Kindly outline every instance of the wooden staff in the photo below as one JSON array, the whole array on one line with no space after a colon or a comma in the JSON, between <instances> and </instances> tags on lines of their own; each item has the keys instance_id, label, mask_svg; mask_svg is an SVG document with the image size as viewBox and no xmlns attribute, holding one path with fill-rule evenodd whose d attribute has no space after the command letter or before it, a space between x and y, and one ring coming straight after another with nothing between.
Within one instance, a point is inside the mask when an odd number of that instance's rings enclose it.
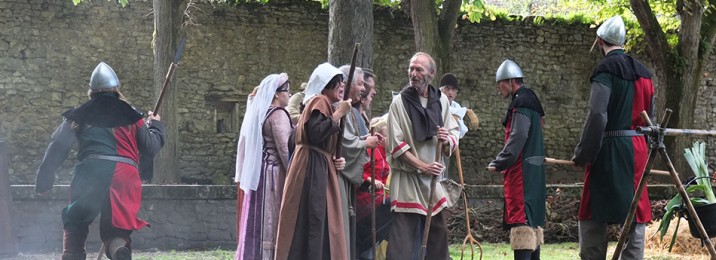
<instances>
[{"instance_id":1,"label":"wooden staff","mask_svg":"<svg viewBox=\"0 0 716 260\"><path fill-rule=\"evenodd\" d=\"M178 65L179 60L183 52L186 40L185 37L180 40L173 62L171 63L167 73L161 90L158 98L154 106L153 115L157 115L164 97L169 86L174 73Z\"/></svg>"},{"instance_id":2,"label":"wooden staff","mask_svg":"<svg viewBox=\"0 0 716 260\"><path fill-rule=\"evenodd\" d=\"M575 164L573 161L569 160L564 160L552 158L545 158L544 161L545 164L564 165L570 166L574 166ZM670 175L669 171L659 170L655 170L653 169L649 171L652 174L668 176Z\"/></svg>"},{"instance_id":3,"label":"wooden staff","mask_svg":"<svg viewBox=\"0 0 716 260\"><path fill-rule=\"evenodd\" d=\"M349 96L353 79L356 66L356 62L357 54L361 43L356 43L354 48L350 65L349 73L347 77L346 84L344 91L343 99L344 101L350 99L350 96ZM340 125L340 136L336 146L335 154L336 158L340 158L342 154L342 142L341 142L343 134L345 130L345 116L341 118L339 125Z\"/></svg>"},{"instance_id":4,"label":"wooden staff","mask_svg":"<svg viewBox=\"0 0 716 260\"><path fill-rule=\"evenodd\" d=\"M716 130L706 130L684 129L680 129L664 128L664 136L697 136L712 137L716 137ZM635 131L640 132L647 134L651 133L654 129L647 127L637 127Z\"/></svg>"},{"instance_id":5,"label":"wooden staff","mask_svg":"<svg viewBox=\"0 0 716 260\"><path fill-rule=\"evenodd\" d=\"M424 227L421 248L420 255L419 259L421 260L425 259L426 250L429 233L430 225L432 217L433 206L430 205L434 197L434 193L437 181L437 175L432 175L431 180L429 198L427 202L427 206L428 206L425 224ZM436 146L435 162L439 162L441 158L442 143L438 138Z\"/></svg>"},{"instance_id":6,"label":"wooden staff","mask_svg":"<svg viewBox=\"0 0 716 260\"><path fill-rule=\"evenodd\" d=\"M356 246L356 230L355 197L356 197L355 190L352 185L348 185L347 190L349 198L349 206L350 252L350 259L357 259ZM356 58L360 43L356 43L353 52L350 67L345 86L343 99L344 101L349 99L349 95L356 65ZM336 143L335 156L337 158L342 158L342 141L345 128L345 120L346 116L343 116L340 120L339 124L340 126L339 137ZM352 111L348 112L352 114Z\"/></svg>"},{"instance_id":7,"label":"wooden staff","mask_svg":"<svg viewBox=\"0 0 716 260\"><path fill-rule=\"evenodd\" d=\"M377 253L376 248L377 233L376 230L376 207L375 203L376 199L375 173L376 169L375 156L376 148L373 148L370 156L371 178L371 223L372 247L373 257ZM370 132L371 136L375 136L375 128L371 128Z\"/></svg>"}]
</instances>

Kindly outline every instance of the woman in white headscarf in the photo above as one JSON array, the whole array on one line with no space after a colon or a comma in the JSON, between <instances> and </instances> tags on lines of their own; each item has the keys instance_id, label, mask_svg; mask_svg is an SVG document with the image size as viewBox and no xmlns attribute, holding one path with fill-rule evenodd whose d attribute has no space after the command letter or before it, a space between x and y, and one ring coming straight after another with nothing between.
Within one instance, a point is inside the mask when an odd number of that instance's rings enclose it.
<instances>
[{"instance_id":1,"label":"woman in white headscarf","mask_svg":"<svg viewBox=\"0 0 716 260\"><path fill-rule=\"evenodd\" d=\"M257 88L248 105L241 129L237 150L236 175L235 179L239 184L239 193L237 217L237 235L238 243L235 259L273 259L279 213L284 183L288 166L288 140L293 127L288 113L285 109L290 97L288 76L283 73L268 75Z\"/></svg>"},{"instance_id":2,"label":"woman in white headscarf","mask_svg":"<svg viewBox=\"0 0 716 260\"><path fill-rule=\"evenodd\" d=\"M341 102L345 86L342 82L343 73L332 65L325 63L318 66L312 73L305 94L304 101L305 107L298 121L295 137L296 148L292 158L285 186L279 221L279 226L276 244L276 260L293 259L348 259L348 249L343 222L337 172L345 167L345 160L333 158L340 133L339 120L350 111L350 100ZM337 103L335 110L332 104Z\"/></svg>"}]
</instances>

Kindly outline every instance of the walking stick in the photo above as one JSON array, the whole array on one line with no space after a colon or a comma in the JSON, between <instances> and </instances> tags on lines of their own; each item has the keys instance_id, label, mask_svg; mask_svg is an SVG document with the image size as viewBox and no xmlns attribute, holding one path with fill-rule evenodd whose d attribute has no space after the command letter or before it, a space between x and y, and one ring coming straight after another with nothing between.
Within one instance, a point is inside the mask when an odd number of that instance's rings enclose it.
<instances>
[{"instance_id":1,"label":"walking stick","mask_svg":"<svg viewBox=\"0 0 716 260\"><path fill-rule=\"evenodd\" d=\"M375 259L376 252L376 242L377 238L376 231L376 207L375 203L376 199L375 173L376 169L375 161L375 157L376 147L372 151L370 156L371 178L371 218L372 252ZM375 128L371 128L370 132L371 136L375 136Z\"/></svg>"},{"instance_id":2,"label":"walking stick","mask_svg":"<svg viewBox=\"0 0 716 260\"><path fill-rule=\"evenodd\" d=\"M425 259L427 243L429 234L430 225L432 217L432 211L433 206L430 205L433 198L438 176L436 175L431 176L431 181L429 194L429 198L427 202L427 206L428 206L425 224L424 227L421 248L420 255L419 259L421 260ZM435 158L435 162L439 162L441 155L442 145L441 141L437 140Z\"/></svg>"}]
</instances>

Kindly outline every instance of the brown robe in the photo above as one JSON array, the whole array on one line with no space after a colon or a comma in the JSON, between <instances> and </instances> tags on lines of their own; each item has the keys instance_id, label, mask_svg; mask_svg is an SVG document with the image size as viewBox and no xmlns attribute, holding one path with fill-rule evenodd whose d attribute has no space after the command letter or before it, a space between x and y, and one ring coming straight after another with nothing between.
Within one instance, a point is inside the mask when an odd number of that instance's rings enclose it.
<instances>
[{"instance_id":1,"label":"brown robe","mask_svg":"<svg viewBox=\"0 0 716 260\"><path fill-rule=\"evenodd\" d=\"M341 212L340 195L338 183L338 176L332 159L338 138L340 129L337 122L333 121L331 117L334 111L328 98L319 94L308 102L296 127L296 148L289 166L280 213L275 255L277 260L290 259L348 259L348 250Z\"/></svg>"}]
</instances>

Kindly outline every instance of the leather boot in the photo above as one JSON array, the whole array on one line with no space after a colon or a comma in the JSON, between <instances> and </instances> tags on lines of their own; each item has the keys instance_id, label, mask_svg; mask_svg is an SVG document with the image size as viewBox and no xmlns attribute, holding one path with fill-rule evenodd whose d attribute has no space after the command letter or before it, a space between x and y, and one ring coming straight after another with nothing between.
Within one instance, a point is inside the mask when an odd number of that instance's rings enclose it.
<instances>
[{"instance_id":1,"label":"leather boot","mask_svg":"<svg viewBox=\"0 0 716 260\"><path fill-rule=\"evenodd\" d=\"M127 241L122 238L116 237L109 241L107 248L109 254L109 258L113 260L132 260L131 254L131 250L129 249Z\"/></svg>"},{"instance_id":2,"label":"leather boot","mask_svg":"<svg viewBox=\"0 0 716 260\"><path fill-rule=\"evenodd\" d=\"M529 260L531 259L531 255L533 251L534 250L525 249L527 250L514 250L514 260Z\"/></svg>"},{"instance_id":3,"label":"leather boot","mask_svg":"<svg viewBox=\"0 0 716 260\"><path fill-rule=\"evenodd\" d=\"M537 249L533 250L514 250L514 259L517 260L540 260L540 249L538 246Z\"/></svg>"},{"instance_id":4,"label":"leather boot","mask_svg":"<svg viewBox=\"0 0 716 260\"><path fill-rule=\"evenodd\" d=\"M76 229L64 229L63 246L63 251L62 260L85 260L86 258L85 244L88 232L88 229L86 230L80 228Z\"/></svg>"}]
</instances>

